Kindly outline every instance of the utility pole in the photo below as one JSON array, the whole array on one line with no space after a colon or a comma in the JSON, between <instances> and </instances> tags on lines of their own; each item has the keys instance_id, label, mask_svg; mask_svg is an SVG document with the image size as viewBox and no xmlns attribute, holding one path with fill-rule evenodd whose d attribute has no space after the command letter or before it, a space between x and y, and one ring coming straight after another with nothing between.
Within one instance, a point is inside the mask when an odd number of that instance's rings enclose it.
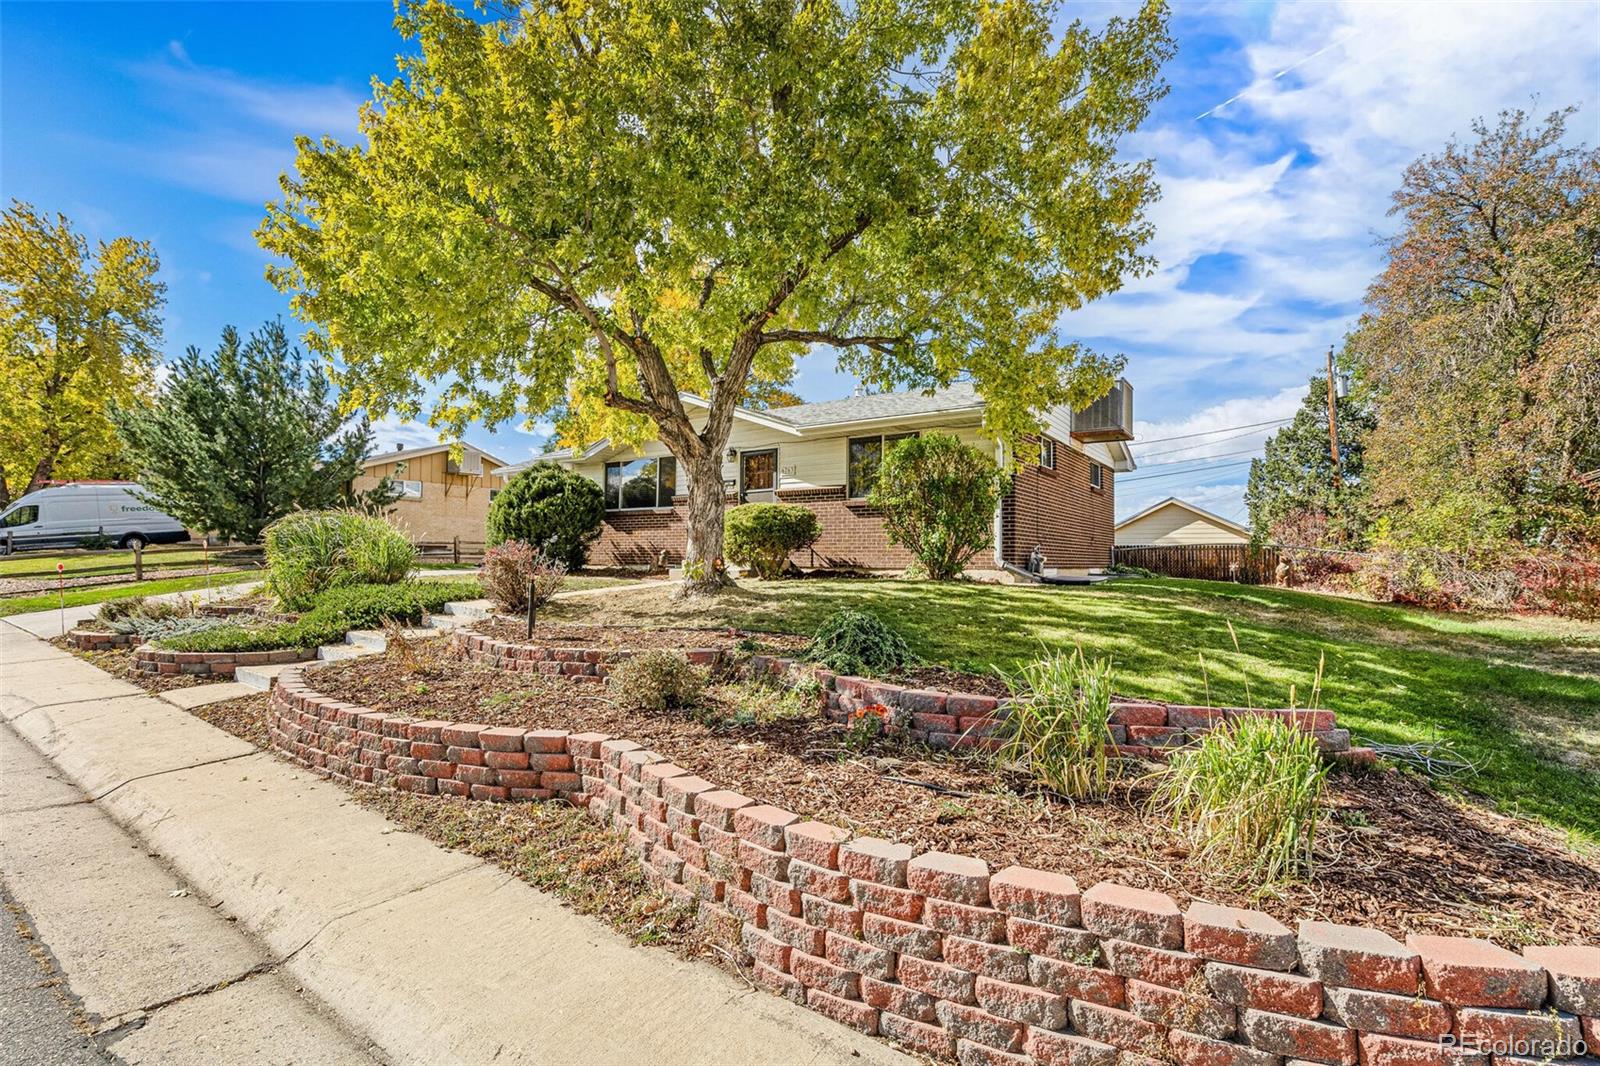
<instances>
[{"instance_id":1,"label":"utility pole","mask_svg":"<svg viewBox=\"0 0 1600 1066\"><path fill-rule=\"evenodd\" d=\"M1336 492L1342 488L1336 414L1336 393L1333 349L1331 345L1328 350L1326 363L1327 375L1327 395L1330 453L1332 464L1332 485Z\"/></svg>"}]
</instances>

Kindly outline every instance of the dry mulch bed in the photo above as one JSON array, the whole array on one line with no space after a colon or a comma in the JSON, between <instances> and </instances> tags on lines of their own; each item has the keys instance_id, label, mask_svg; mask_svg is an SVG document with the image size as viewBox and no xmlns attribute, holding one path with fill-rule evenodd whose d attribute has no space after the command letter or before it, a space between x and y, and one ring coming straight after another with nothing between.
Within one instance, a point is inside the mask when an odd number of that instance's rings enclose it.
<instances>
[{"instance_id":1,"label":"dry mulch bed","mask_svg":"<svg viewBox=\"0 0 1600 1066\"><path fill-rule=\"evenodd\" d=\"M532 643L558 647L619 650L676 649L713 649L734 650L742 647L770 654L795 654L805 646L804 638L764 634L752 636L734 629L686 628L647 628L541 622L536 624ZM471 631L509 643L528 643L525 619L496 616L472 624Z\"/></svg>"},{"instance_id":2,"label":"dry mulch bed","mask_svg":"<svg viewBox=\"0 0 1600 1066\"><path fill-rule=\"evenodd\" d=\"M315 689L344 700L395 713L484 724L603 732L642 743L723 787L859 832L983 858L996 868L1015 863L1072 874L1085 886L1104 879L1167 892L1184 902L1194 899L1265 909L1286 922L1311 918L1376 926L1397 935L1413 931L1486 936L1505 944L1600 941L1600 859L1576 855L1559 835L1534 823L1508 818L1436 792L1426 781L1400 772L1333 773L1328 798L1336 813L1319 832L1318 867L1310 881L1280 885L1264 896L1190 860L1184 843L1142 809L1147 795L1133 771L1111 800L1075 805L1015 790L987 763L881 742L859 756L846 748L843 729L819 717L752 726L632 713L615 705L601 684L467 664L437 640L412 649L410 662L397 654L359 659L318 669L308 677Z\"/></svg>"},{"instance_id":3,"label":"dry mulch bed","mask_svg":"<svg viewBox=\"0 0 1600 1066\"><path fill-rule=\"evenodd\" d=\"M805 638L792 635L743 632L735 629L687 628L649 628L550 622L536 624L533 643L548 646L638 650L655 649L699 649L750 650L764 654L798 657L809 643ZM1009 690L999 675L963 673L932 665L922 664L885 676L881 680L910 688L955 691L1001 697L1009 696ZM528 644L526 621L501 615L472 624L470 630L509 643Z\"/></svg>"},{"instance_id":4,"label":"dry mulch bed","mask_svg":"<svg viewBox=\"0 0 1600 1066\"><path fill-rule=\"evenodd\" d=\"M195 674L152 674L133 669L135 645L91 651L81 649L68 643L64 637L56 637L49 642L55 646L72 653L120 680L137 685L153 693L233 680L226 675Z\"/></svg>"}]
</instances>

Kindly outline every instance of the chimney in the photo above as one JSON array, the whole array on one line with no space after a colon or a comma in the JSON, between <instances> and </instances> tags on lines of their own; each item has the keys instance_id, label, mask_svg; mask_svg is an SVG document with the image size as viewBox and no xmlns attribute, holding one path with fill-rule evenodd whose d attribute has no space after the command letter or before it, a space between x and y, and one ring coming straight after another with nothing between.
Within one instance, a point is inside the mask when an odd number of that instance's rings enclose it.
<instances>
[{"instance_id":1,"label":"chimney","mask_svg":"<svg viewBox=\"0 0 1600 1066\"><path fill-rule=\"evenodd\" d=\"M399 451L404 450L404 445L400 442L395 442L393 450L397 452Z\"/></svg>"}]
</instances>

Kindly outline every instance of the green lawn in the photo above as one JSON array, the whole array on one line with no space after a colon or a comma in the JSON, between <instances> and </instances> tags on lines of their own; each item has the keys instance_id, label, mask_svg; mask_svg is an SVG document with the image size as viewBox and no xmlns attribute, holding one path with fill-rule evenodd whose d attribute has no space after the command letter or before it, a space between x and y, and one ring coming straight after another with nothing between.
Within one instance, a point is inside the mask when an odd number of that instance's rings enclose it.
<instances>
[{"instance_id":1,"label":"green lawn","mask_svg":"<svg viewBox=\"0 0 1600 1066\"><path fill-rule=\"evenodd\" d=\"M903 632L919 655L967 671L1007 666L1073 643L1114 659L1121 693L1213 705L1283 706L1293 683L1305 703L1321 656L1326 656L1321 703L1358 737L1391 744L1445 738L1480 769L1463 787L1513 813L1534 817L1600 842L1600 625L1551 620L1449 615L1286 590L1197 581L1129 579L1089 588L821 580L751 583L708 604L685 609L659 589L566 601L557 608L563 617L660 624L672 620L808 634L829 611L847 605L871 609ZM1231 622L1241 645L1236 653L1227 623Z\"/></svg>"},{"instance_id":2,"label":"green lawn","mask_svg":"<svg viewBox=\"0 0 1600 1066\"><path fill-rule=\"evenodd\" d=\"M65 594L65 607L94 604L125 598L208 588L208 578L203 574L187 577L149 580L133 584L99 585L77 590L68 590ZM0 617L32 612L57 609L62 602L54 592L46 595L0 599ZM258 579L261 572L253 569L248 571L216 572L209 576L209 586L227 585Z\"/></svg>"}]
</instances>

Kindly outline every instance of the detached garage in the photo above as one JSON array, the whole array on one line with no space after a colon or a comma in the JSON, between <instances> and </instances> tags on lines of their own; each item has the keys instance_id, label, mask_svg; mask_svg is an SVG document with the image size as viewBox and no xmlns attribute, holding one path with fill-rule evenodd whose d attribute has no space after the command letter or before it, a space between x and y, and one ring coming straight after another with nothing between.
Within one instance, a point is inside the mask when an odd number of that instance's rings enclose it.
<instances>
[{"instance_id":1,"label":"detached garage","mask_svg":"<svg viewBox=\"0 0 1600 1066\"><path fill-rule=\"evenodd\" d=\"M1250 531L1243 526L1177 498L1168 498L1115 525L1114 543L1118 547L1246 544L1250 539Z\"/></svg>"}]
</instances>

